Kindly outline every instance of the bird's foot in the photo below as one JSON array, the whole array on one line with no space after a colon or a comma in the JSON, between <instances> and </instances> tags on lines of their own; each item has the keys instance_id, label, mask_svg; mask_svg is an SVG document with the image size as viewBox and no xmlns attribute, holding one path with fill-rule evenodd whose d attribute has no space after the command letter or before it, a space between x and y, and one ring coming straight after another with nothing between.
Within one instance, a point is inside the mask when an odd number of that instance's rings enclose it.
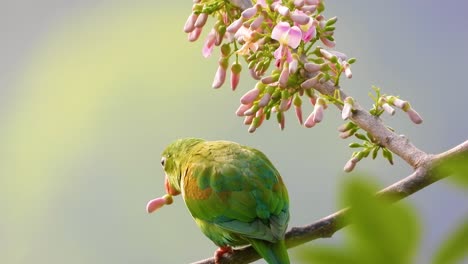
<instances>
[{"instance_id":1,"label":"bird's foot","mask_svg":"<svg viewBox=\"0 0 468 264\"><path fill-rule=\"evenodd\" d=\"M215 263L215 264L219 264L220 263L220 259L224 254L233 252L233 249L231 247L227 246L225 247L220 247L216 250L214 255Z\"/></svg>"}]
</instances>

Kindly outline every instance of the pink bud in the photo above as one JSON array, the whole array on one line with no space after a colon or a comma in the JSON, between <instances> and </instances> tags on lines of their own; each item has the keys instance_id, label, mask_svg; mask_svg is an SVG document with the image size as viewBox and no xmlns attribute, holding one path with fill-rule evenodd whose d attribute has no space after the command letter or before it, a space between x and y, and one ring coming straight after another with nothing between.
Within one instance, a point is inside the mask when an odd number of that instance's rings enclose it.
<instances>
[{"instance_id":1,"label":"pink bud","mask_svg":"<svg viewBox=\"0 0 468 264\"><path fill-rule=\"evenodd\" d=\"M300 25L305 25L309 23L310 19L310 17L304 14L299 13L295 13L290 15L291 19L296 23Z\"/></svg>"},{"instance_id":2,"label":"pink bud","mask_svg":"<svg viewBox=\"0 0 468 264\"><path fill-rule=\"evenodd\" d=\"M293 74L297 71L298 67L298 60L294 59L290 62L289 67L289 74Z\"/></svg>"},{"instance_id":3,"label":"pink bud","mask_svg":"<svg viewBox=\"0 0 468 264\"><path fill-rule=\"evenodd\" d=\"M250 26L250 30L254 31L255 30L259 28L262 24L264 20L264 17L261 15L259 16L254 20Z\"/></svg>"},{"instance_id":4,"label":"pink bud","mask_svg":"<svg viewBox=\"0 0 468 264\"><path fill-rule=\"evenodd\" d=\"M287 99L281 99L279 107L280 112L281 111L286 111L288 107L288 104L290 104L290 98L289 100Z\"/></svg>"},{"instance_id":5,"label":"pink bud","mask_svg":"<svg viewBox=\"0 0 468 264\"><path fill-rule=\"evenodd\" d=\"M198 17L195 22L194 26L198 28L199 28L203 27L206 23L208 18L208 14L206 13L200 13Z\"/></svg>"},{"instance_id":6,"label":"pink bud","mask_svg":"<svg viewBox=\"0 0 468 264\"><path fill-rule=\"evenodd\" d=\"M249 115L251 116L246 116L244 119L244 123L245 125L249 125L252 124L253 119L255 116L253 115Z\"/></svg>"},{"instance_id":7,"label":"pink bud","mask_svg":"<svg viewBox=\"0 0 468 264\"><path fill-rule=\"evenodd\" d=\"M152 200L147 203L146 209L147 213L151 213L164 206L165 204L165 202L164 198L160 197Z\"/></svg>"},{"instance_id":8,"label":"pink bud","mask_svg":"<svg viewBox=\"0 0 468 264\"><path fill-rule=\"evenodd\" d=\"M191 43L192 42L196 41L199 37L202 31L202 28L200 28L196 27L195 29L188 34L188 39Z\"/></svg>"},{"instance_id":9,"label":"pink bud","mask_svg":"<svg viewBox=\"0 0 468 264\"><path fill-rule=\"evenodd\" d=\"M226 31L234 34L240 29L244 22L242 18L239 18L231 23L226 29Z\"/></svg>"},{"instance_id":10,"label":"pink bud","mask_svg":"<svg viewBox=\"0 0 468 264\"><path fill-rule=\"evenodd\" d=\"M317 7L314 5L305 5L301 7L301 10L306 13L309 14L313 13L315 12Z\"/></svg>"},{"instance_id":11,"label":"pink bud","mask_svg":"<svg viewBox=\"0 0 468 264\"><path fill-rule=\"evenodd\" d=\"M309 61L309 63L305 63L304 66L305 70L311 73L314 73L320 70L322 66L321 64L310 63Z\"/></svg>"},{"instance_id":12,"label":"pink bud","mask_svg":"<svg viewBox=\"0 0 468 264\"><path fill-rule=\"evenodd\" d=\"M249 128L248 131L250 133L252 133L256 131L257 127L252 123L251 123Z\"/></svg>"},{"instance_id":13,"label":"pink bud","mask_svg":"<svg viewBox=\"0 0 468 264\"><path fill-rule=\"evenodd\" d=\"M320 49L320 54L321 52L322 56L328 60L332 60L335 56L336 57L335 55L324 49Z\"/></svg>"},{"instance_id":14,"label":"pink bud","mask_svg":"<svg viewBox=\"0 0 468 264\"><path fill-rule=\"evenodd\" d=\"M334 48L336 44L335 41L332 41L324 37L321 37L320 39L324 45L330 48Z\"/></svg>"},{"instance_id":15,"label":"pink bud","mask_svg":"<svg viewBox=\"0 0 468 264\"><path fill-rule=\"evenodd\" d=\"M346 130L348 131L341 132L339 135L340 138L344 139L348 138L354 134L352 130Z\"/></svg>"},{"instance_id":16,"label":"pink bud","mask_svg":"<svg viewBox=\"0 0 468 264\"><path fill-rule=\"evenodd\" d=\"M266 106L269 102L271 98L271 94L267 93L265 93L260 100L258 104L259 107L262 107Z\"/></svg>"},{"instance_id":17,"label":"pink bud","mask_svg":"<svg viewBox=\"0 0 468 264\"><path fill-rule=\"evenodd\" d=\"M330 53L343 61L346 61L348 58L348 56L344 53L334 50L329 50ZM347 61L346 64L347 62L349 66L349 64Z\"/></svg>"},{"instance_id":18,"label":"pink bud","mask_svg":"<svg viewBox=\"0 0 468 264\"><path fill-rule=\"evenodd\" d=\"M351 97L346 97L344 101L344 105L342 111L342 119L345 120L351 117L351 111L353 106L353 102L352 98ZM350 98L351 98L351 99L347 99Z\"/></svg>"},{"instance_id":19,"label":"pink bud","mask_svg":"<svg viewBox=\"0 0 468 264\"><path fill-rule=\"evenodd\" d=\"M265 84L270 84L276 81L277 81L278 77L277 75L275 76L270 75L270 76L263 77L261 80L262 83Z\"/></svg>"},{"instance_id":20,"label":"pink bud","mask_svg":"<svg viewBox=\"0 0 468 264\"><path fill-rule=\"evenodd\" d=\"M244 114L248 109L252 107L252 104L246 104L248 105L241 104L237 110L236 113L237 116L244 116Z\"/></svg>"},{"instance_id":21,"label":"pink bud","mask_svg":"<svg viewBox=\"0 0 468 264\"><path fill-rule=\"evenodd\" d=\"M282 89L283 88L287 87L287 83L289 78L289 69L286 62L283 66L283 68L280 75L279 80L279 85Z\"/></svg>"},{"instance_id":22,"label":"pink bud","mask_svg":"<svg viewBox=\"0 0 468 264\"><path fill-rule=\"evenodd\" d=\"M345 75L346 77L350 79L351 77L352 79L352 74L349 63L345 61L345 62L342 63L344 69Z\"/></svg>"},{"instance_id":23,"label":"pink bud","mask_svg":"<svg viewBox=\"0 0 468 264\"><path fill-rule=\"evenodd\" d=\"M305 89L309 89L314 87L318 82L320 79L319 75L320 76L322 75L318 74L315 77L308 79L302 83L300 84L301 88Z\"/></svg>"},{"instance_id":24,"label":"pink bud","mask_svg":"<svg viewBox=\"0 0 468 264\"><path fill-rule=\"evenodd\" d=\"M316 123L318 123L322 121L323 119L323 106L317 103L313 111L313 121Z\"/></svg>"},{"instance_id":25,"label":"pink bud","mask_svg":"<svg viewBox=\"0 0 468 264\"><path fill-rule=\"evenodd\" d=\"M289 15L290 11L287 7L280 4L277 4L275 8L277 12L283 16L285 16L285 17Z\"/></svg>"},{"instance_id":26,"label":"pink bud","mask_svg":"<svg viewBox=\"0 0 468 264\"><path fill-rule=\"evenodd\" d=\"M240 100L241 104L247 105L253 103L257 98L259 96L260 90L253 88L243 95Z\"/></svg>"},{"instance_id":27,"label":"pink bud","mask_svg":"<svg viewBox=\"0 0 468 264\"><path fill-rule=\"evenodd\" d=\"M384 103L383 102L382 107L388 114L393 115L395 114L395 109L391 107L388 103Z\"/></svg>"},{"instance_id":28,"label":"pink bud","mask_svg":"<svg viewBox=\"0 0 468 264\"><path fill-rule=\"evenodd\" d=\"M357 162L356 158L350 158L352 159L348 160L343 169L344 169L345 172L349 172L353 171L357 163Z\"/></svg>"},{"instance_id":29,"label":"pink bud","mask_svg":"<svg viewBox=\"0 0 468 264\"><path fill-rule=\"evenodd\" d=\"M320 0L305 0L305 4L310 5L318 5L320 2Z\"/></svg>"},{"instance_id":30,"label":"pink bud","mask_svg":"<svg viewBox=\"0 0 468 264\"><path fill-rule=\"evenodd\" d=\"M294 5L299 8L303 6L304 4L304 0L294 0Z\"/></svg>"},{"instance_id":31,"label":"pink bud","mask_svg":"<svg viewBox=\"0 0 468 264\"><path fill-rule=\"evenodd\" d=\"M409 106L408 102L395 97L393 97L394 99L392 103L397 107L403 110L404 110L409 107Z\"/></svg>"},{"instance_id":32,"label":"pink bud","mask_svg":"<svg viewBox=\"0 0 468 264\"><path fill-rule=\"evenodd\" d=\"M146 207L146 211L149 213L151 213L164 206L165 205L167 205L172 204L173 200L171 195L167 194L162 197L157 198L152 200L147 203Z\"/></svg>"},{"instance_id":33,"label":"pink bud","mask_svg":"<svg viewBox=\"0 0 468 264\"><path fill-rule=\"evenodd\" d=\"M298 120L301 125L303 124L303 120L302 107L300 105L298 106L295 105L295 110L296 116Z\"/></svg>"},{"instance_id":34,"label":"pink bud","mask_svg":"<svg viewBox=\"0 0 468 264\"><path fill-rule=\"evenodd\" d=\"M249 72L252 78L254 78L256 80L260 80L261 78L257 72L256 72L254 68L250 68L252 69L249 69Z\"/></svg>"},{"instance_id":35,"label":"pink bud","mask_svg":"<svg viewBox=\"0 0 468 264\"><path fill-rule=\"evenodd\" d=\"M226 76L226 68L225 68L220 65L218 68L216 73L214 79L212 86L212 87L216 89L221 87L224 84Z\"/></svg>"},{"instance_id":36,"label":"pink bud","mask_svg":"<svg viewBox=\"0 0 468 264\"><path fill-rule=\"evenodd\" d=\"M257 7L255 6L248 8L244 10L241 14L244 19L249 19L254 16L257 12Z\"/></svg>"},{"instance_id":37,"label":"pink bud","mask_svg":"<svg viewBox=\"0 0 468 264\"><path fill-rule=\"evenodd\" d=\"M197 14L191 13L188 18L184 26L184 32L188 33L192 32L195 28L195 21L197 20L198 16Z\"/></svg>"},{"instance_id":38,"label":"pink bud","mask_svg":"<svg viewBox=\"0 0 468 264\"><path fill-rule=\"evenodd\" d=\"M410 108L406 111L409 117L413 123L417 124L421 124L423 122L422 117L412 108Z\"/></svg>"},{"instance_id":39,"label":"pink bud","mask_svg":"<svg viewBox=\"0 0 468 264\"><path fill-rule=\"evenodd\" d=\"M231 67L231 87L233 91L235 90L238 85L238 84L240 80L240 73L242 69L242 66L238 63L234 62Z\"/></svg>"},{"instance_id":40,"label":"pink bud","mask_svg":"<svg viewBox=\"0 0 468 264\"><path fill-rule=\"evenodd\" d=\"M305 127L310 128L316 125L315 121L314 120L314 115L315 115L313 111L308 117L305 122L304 125Z\"/></svg>"}]
</instances>

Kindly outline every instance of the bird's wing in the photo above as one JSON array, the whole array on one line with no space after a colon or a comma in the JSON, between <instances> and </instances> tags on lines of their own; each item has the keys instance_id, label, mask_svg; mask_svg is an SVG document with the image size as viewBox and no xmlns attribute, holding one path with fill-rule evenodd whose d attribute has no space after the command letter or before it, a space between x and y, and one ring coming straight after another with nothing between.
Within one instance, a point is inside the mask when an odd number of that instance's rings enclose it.
<instances>
[{"instance_id":1,"label":"bird's wing","mask_svg":"<svg viewBox=\"0 0 468 264\"><path fill-rule=\"evenodd\" d=\"M206 222L214 224L229 231L251 238L273 241L283 238L289 218L289 204L287 191L278 172L264 154L257 150L229 142L221 142L206 142L194 151L183 173L183 192L185 202L193 217L200 219Z\"/></svg>"}]
</instances>

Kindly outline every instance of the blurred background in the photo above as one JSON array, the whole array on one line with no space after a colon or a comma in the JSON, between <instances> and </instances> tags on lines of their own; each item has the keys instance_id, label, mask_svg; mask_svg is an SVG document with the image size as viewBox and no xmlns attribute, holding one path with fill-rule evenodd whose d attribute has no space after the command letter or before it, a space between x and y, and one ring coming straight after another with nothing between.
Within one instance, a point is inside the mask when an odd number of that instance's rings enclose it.
<instances>
[{"instance_id":1,"label":"blurred background","mask_svg":"<svg viewBox=\"0 0 468 264\"><path fill-rule=\"evenodd\" d=\"M238 91L232 92L228 86L213 91L211 85L217 66L217 53L207 60L200 55L206 28L200 42L190 44L181 29L191 10L192 1L22 0L1 2L0 14L0 263L188 263L211 256L216 247L199 232L179 196L173 204L152 215L145 214L146 201L164 193L160 153L171 140L183 137L230 140L255 147L266 153L282 174L290 192L291 208L290 226L304 225L336 211L341 181L348 176L341 172L352 151L346 146L352 141L339 139L336 129L342 122L338 110L331 106L326 112L324 122L311 129L300 127L292 113L287 113L286 130L280 131L275 122L267 122L253 134L249 134L241 119L234 115L240 96L254 85L245 71ZM373 84L382 87L383 91L407 99L424 118L424 124L414 126L403 112L391 118L384 115L386 122L400 133L408 136L415 145L430 153L438 153L466 140L468 135L466 62L468 58L467 3L453 0L366 1L326 1L326 17L339 16L336 35L339 50L359 59L353 67L353 79L342 81L343 88L368 108L372 105L367 95ZM423 235L417 263L426 263L445 235L468 214L468 193L445 180L419 192L408 199L420 215ZM382 159L376 161L364 160L358 164L358 170L373 176L384 186L405 177L412 169L397 157L393 167ZM341 238L338 233L336 238L311 243L331 243ZM289 251L294 262L299 262L294 256L300 248Z\"/></svg>"}]
</instances>

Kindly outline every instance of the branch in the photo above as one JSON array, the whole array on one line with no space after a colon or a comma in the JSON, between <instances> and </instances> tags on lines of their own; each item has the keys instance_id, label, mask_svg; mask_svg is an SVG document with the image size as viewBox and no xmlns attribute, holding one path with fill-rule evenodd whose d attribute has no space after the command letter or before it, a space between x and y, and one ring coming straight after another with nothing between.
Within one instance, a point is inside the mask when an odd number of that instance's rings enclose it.
<instances>
[{"instance_id":1,"label":"branch","mask_svg":"<svg viewBox=\"0 0 468 264\"><path fill-rule=\"evenodd\" d=\"M353 104L353 113L350 119L362 129L371 134L379 143L404 160L414 168L414 172L402 180L393 184L378 192L377 196L391 198L394 202L402 199L449 175L446 170L437 170L438 165L445 160L460 154L464 155L468 155L468 140L458 146L441 154L435 155L428 154L417 148L404 135L399 135L388 129L381 119L370 114L356 102ZM318 238L330 237L336 232L348 224L344 219L349 209L343 209L312 224L301 227L294 227L286 233L285 238L286 244L288 248L294 247ZM236 250L232 253L223 255L219 263L247 263L252 262L260 258L254 249L250 245ZM338 88L342 100L348 96L341 89L330 82L327 82L313 87L318 91L324 95L333 96ZM243 10L252 5L250 0L230 0L233 4L239 7ZM214 258L203 260L192 264L203 264L214 263ZM341 105L337 104L338 109L342 109Z\"/></svg>"},{"instance_id":2,"label":"branch","mask_svg":"<svg viewBox=\"0 0 468 264\"><path fill-rule=\"evenodd\" d=\"M379 144L387 148L392 152L400 157L414 168L418 167L425 162L429 158L427 154L414 146L404 135L398 135L387 128L380 118L374 116L360 106L358 102L354 102L353 108L354 108L352 117L350 119L362 129L371 134L378 140ZM322 94L330 96L334 96L336 89L339 89L341 97L344 100L348 95L330 82L326 82L326 83L318 85L314 88ZM335 105L341 110L342 106L338 104Z\"/></svg>"},{"instance_id":3,"label":"branch","mask_svg":"<svg viewBox=\"0 0 468 264\"><path fill-rule=\"evenodd\" d=\"M378 196L391 198L395 201L405 198L433 183L448 176L447 172L443 170L437 170L439 164L449 159L459 155L468 155L468 140L461 144L445 152L435 155L426 154L420 150L421 154L417 167L411 175L385 188L377 193ZM345 220L348 209L344 209L321 219L312 224L301 227L294 227L286 233L285 239L287 247L291 248L319 238L331 237L336 232L349 224ZM220 263L224 264L231 263L249 263L261 258L251 246L235 250L233 253L223 255L221 259ZM192 263L193 264L214 264L214 259L212 258ZM391 146L395 142L399 142L400 139L390 141Z\"/></svg>"}]
</instances>

